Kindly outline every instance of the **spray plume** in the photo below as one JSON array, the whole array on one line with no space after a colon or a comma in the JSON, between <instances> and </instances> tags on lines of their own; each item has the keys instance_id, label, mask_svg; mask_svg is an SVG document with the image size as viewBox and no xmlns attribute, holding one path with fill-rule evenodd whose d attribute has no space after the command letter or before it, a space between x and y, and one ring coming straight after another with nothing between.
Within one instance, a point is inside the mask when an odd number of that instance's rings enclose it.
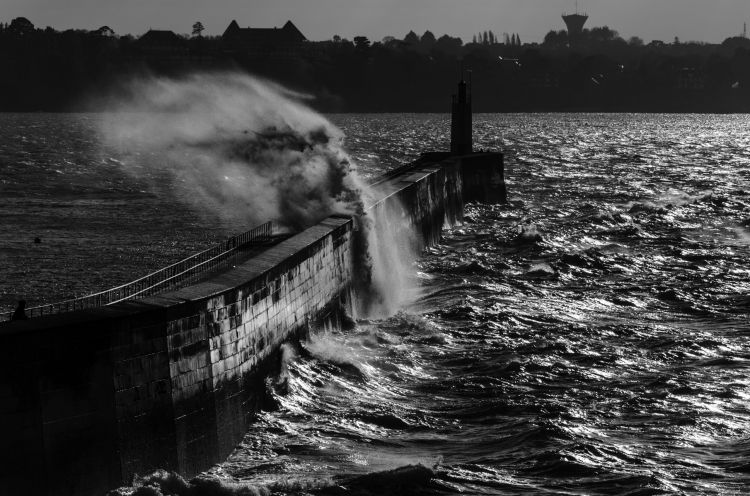
<instances>
[{"instance_id":1,"label":"spray plume","mask_svg":"<svg viewBox=\"0 0 750 496\"><path fill-rule=\"evenodd\" d=\"M103 121L102 133L106 144L115 148L124 159L126 171L137 176L166 177L176 194L191 203L198 213L209 210L218 215L229 229L236 231L270 220L289 230L300 231L333 214L356 215L357 230L353 249L355 286L359 295L357 312L360 317L387 316L399 310L408 280L407 274L415 257L411 230L405 226L406 213L397 205L387 211L375 206L367 216L363 205L376 203L371 192L354 174L352 161L343 148L343 133L325 118L300 102L305 97L273 83L238 73L192 74L179 79L151 77L130 81L126 93L129 97L119 99Z\"/></svg>"},{"instance_id":2,"label":"spray plume","mask_svg":"<svg viewBox=\"0 0 750 496\"><path fill-rule=\"evenodd\" d=\"M413 228L409 213L394 197L388 202L373 202L368 193L366 203L370 205L366 217L361 218L363 236L355 239L354 249L355 259L360 258L359 253L364 252L369 263L365 266L355 265L355 279L358 283L357 291L357 310L364 318L384 318L393 315L410 299L410 290L415 284L414 264L419 250L419 242Z\"/></svg>"},{"instance_id":3,"label":"spray plume","mask_svg":"<svg viewBox=\"0 0 750 496\"><path fill-rule=\"evenodd\" d=\"M360 184L351 167L351 160L343 149L343 133L322 116L299 102L304 96L269 82L239 73L192 74L180 79L148 78L131 81L128 90L129 97L117 102L104 121L103 134L107 144L116 147L130 165L137 160L139 167L156 168L161 177L166 172L178 194L192 203L197 210L210 209L230 226L242 227L272 220L291 230L303 229L334 213L353 214L361 211ZM145 153L152 157L145 165L141 156Z\"/></svg>"}]
</instances>

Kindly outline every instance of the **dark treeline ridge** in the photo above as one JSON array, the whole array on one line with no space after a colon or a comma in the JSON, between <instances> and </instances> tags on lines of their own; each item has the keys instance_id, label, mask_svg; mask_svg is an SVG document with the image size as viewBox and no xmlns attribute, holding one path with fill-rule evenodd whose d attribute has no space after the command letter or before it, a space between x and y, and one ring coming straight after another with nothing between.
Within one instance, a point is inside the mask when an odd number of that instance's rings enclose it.
<instances>
[{"instance_id":1,"label":"dark treeline ridge","mask_svg":"<svg viewBox=\"0 0 750 496\"><path fill-rule=\"evenodd\" d=\"M288 28L261 30L244 40L241 36L202 36L203 26L196 22L191 35L177 35L169 31L150 31L139 38L117 35L106 25L94 31L38 29L26 18L17 18L6 24L0 23L0 58L4 72L0 80L0 111L70 111L103 109L107 100L127 90L126 80L143 75L178 76L198 70L239 70L276 80L296 90L314 95L313 106L325 112L445 112L450 105L445 96L453 90L461 68L472 70L474 110L488 112L546 111L669 112L750 112L750 40L742 36L732 37L719 44L674 41L645 43L636 37L626 41L609 27L586 29L574 40L564 31L550 31L542 43L523 43L517 34L497 36L490 31L477 34L469 43L447 35L437 37L428 31L420 36L411 31L402 39L388 37L374 43L361 35L350 41L335 35L330 41L310 42L291 24L297 39L275 36Z\"/></svg>"}]
</instances>

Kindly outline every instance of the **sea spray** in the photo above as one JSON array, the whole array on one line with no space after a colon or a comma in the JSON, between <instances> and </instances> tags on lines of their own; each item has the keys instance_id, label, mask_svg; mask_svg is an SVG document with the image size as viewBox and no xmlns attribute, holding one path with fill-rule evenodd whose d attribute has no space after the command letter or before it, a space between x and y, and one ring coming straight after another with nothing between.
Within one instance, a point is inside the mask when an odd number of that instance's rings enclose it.
<instances>
[{"instance_id":1,"label":"sea spray","mask_svg":"<svg viewBox=\"0 0 750 496\"><path fill-rule=\"evenodd\" d=\"M240 73L195 74L178 79L156 78L139 79L129 83L131 97L113 104L113 110L103 122L102 131L108 146L114 147L125 159L125 171L144 178L167 178L170 188L177 196L191 204L197 212L209 211L223 221L230 230L273 220L283 227L294 231L303 229L334 213L355 214L361 211L361 184L352 168L352 162L343 148L343 133L326 119L299 101L301 96L271 83Z\"/></svg>"},{"instance_id":2,"label":"sea spray","mask_svg":"<svg viewBox=\"0 0 750 496\"><path fill-rule=\"evenodd\" d=\"M151 77L130 81L123 93L131 96L112 103L112 110L103 121L102 132L107 147L115 147L127 173L152 181L167 178L169 190L190 204L198 214L210 213L222 221L227 229L234 232L271 220L284 229L295 232L302 230L333 214L353 215L356 227L353 246L354 284L358 295L356 314L361 317L378 317L395 313L403 300L415 254L413 236L403 208L373 206L371 215L364 210L365 202L374 203L372 192L356 175L353 162L343 147L344 135L336 126L301 102L305 97L273 83L244 74L223 72L195 74L176 79Z\"/></svg>"},{"instance_id":3,"label":"sea spray","mask_svg":"<svg viewBox=\"0 0 750 496\"><path fill-rule=\"evenodd\" d=\"M188 480L176 473L164 470L157 470L152 473L142 476L135 476L132 486L115 489L109 492L106 496L270 496L274 494L304 493L333 486L333 481L325 479L307 478L280 480L272 483L260 484L239 481L233 482L223 481L205 473Z\"/></svg>"},{"instance_id":4,"label":"sea spray","mask_svg":"<svg viewBox=\"0 0 750 496\"><path fill-rule=\"evenodd\" d=\"M366 238L362 243L366 246L369 259L367 274L360 275L361 284L357 289L357 310L360 316L367 318L383 318L394 314L402 308L409 298L409 290L415 285L413 265L417 257L418 243L409 214L396 198L389 198L389 202L381 202L373 205L368 197L365 202L371 205L367 212L368 216L365 220L368 224L363 231ZM365 275L367 279L361 279Z\"/></svg>"}]
</instances>

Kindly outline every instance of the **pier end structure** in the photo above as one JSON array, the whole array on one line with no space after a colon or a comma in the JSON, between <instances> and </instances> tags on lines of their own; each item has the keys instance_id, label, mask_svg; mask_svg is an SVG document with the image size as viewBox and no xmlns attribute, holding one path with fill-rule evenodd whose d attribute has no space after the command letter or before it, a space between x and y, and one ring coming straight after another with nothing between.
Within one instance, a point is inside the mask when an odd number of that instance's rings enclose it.
<instances>
[{"instance_id":1,"label":"pier end structure","mask_svg":"<svg viewBox=\"0 0 750 496\"><path fill-rule=\"evenodd\" d=\"M466 81L462 69L462 77L457 86L457 93L452 96L451 115L451 133L450 152L448 156L459 157L462 164L462 170L464 190L464 198L468 201L477 201L487 203L505 203L507 198L504 175L504 155L500 152L474 152L471 80Z\"/></svg>"},{"instance_id":2,"label":"pier end structure","mask_svg":"<svg viewBox=\"0 0 750 496\"><path fill-rule=\"evenodd\" d=\"M462 73L462 78L458 85L458 90L456 94L452 96L451 119L451 138L450 151L452 155L465 155L473 153L472 113L471 98L471 83L464 80Z\"/></svg>"},{"instance_id":3,"label":"pier end structure","mask_svg":"<svg viewBox=\"0 0 750 496\"><path fill-rule=\"evenodd\" d=\"M264 250L229 270L183 288L136 300L9 323L0 323L0 436L6 448L0 452L0 494L97 495L160 468L191 477L226 458L247 433L252 417L266 398L266 378L278 368L283 346L326 324L338 325L353 309L357 250L361 248L361 224L350 216L334 216ZM443 227L461 221L465 202L505 202L505 189L502 153L473 151L470 85L462 81L452 109L451 152L424 153L417 161L383 175L373 186L366 208L374 230L396 225L396 236L410 237L417 250L439 242Z\"/></svg>"},{"instance_id":4,"label":"pier end structure","mask_svg":"<svg viewBox=\"0 0 750 496\"><path fill-rule=\"evenodd\" d=\"M283 344L299 338L325 323L335 324L351 313L353 300L354 246L357 227L353 218L333 216L271 247L232 269L192 285L138 300L9 323L0 323L0 433L5 449L0 452L0 494L99 495L160 467L190 477L225 459L243 438L265 397L265 378L278 367ZM481 201L479 189L464 185L492 183L487 171L503 171L497 154L474 154L463 156L440 153L423 155L418 161L384 176L373 185L374 194L366 206L377 227L393 221L414 232L417 249L439 242L443 227L461 221L465 201Z\"/></svg>"}]
</instances>

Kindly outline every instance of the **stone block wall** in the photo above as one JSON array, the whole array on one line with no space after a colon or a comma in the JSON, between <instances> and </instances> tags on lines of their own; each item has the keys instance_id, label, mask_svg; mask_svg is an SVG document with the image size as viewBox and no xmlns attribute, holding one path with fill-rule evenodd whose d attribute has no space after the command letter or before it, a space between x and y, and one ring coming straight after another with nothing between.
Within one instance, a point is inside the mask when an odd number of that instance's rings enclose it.
<instances>
[{"instance_id":1,"label":"stone block wall","mask_svg":"<svg viewBox=\"0 0 750 496\"><path fill-rule=\"evenodd\" d=\"M307 332L309 327L331 316L350 299L351 275L350 244L352 221L348 218L331 218L287 240L239 266L229 274L143 302L168 305L159 342L142 354L118 363L122 378L133 383L143 401L134 401L131 389L117 393L136 407L123 418L117 417L121 426L119 444L134 448L123 455L122 480L165 465L153 459L169 460L169 468L189 477L224 459L246 434L251 419L265 393L263 377L274 367L282 343Z\"/></svg>"},{"instance_id":2,"label":"stone block wall","mask_svg":"<svg viewBox=\"0 0 750 496\"><path fill-rule=\"evenodd\" d=\"M175 438L171 400L170 368L166 334L166 309L157 307L153 310L105 323L101 333L109 337L110 361L112 365L111 379L114 392L114 417L119 475L125 474L142 473L158 461L168 469L176 469Z\"/></svg>"},{"instance_id":3,"label":"stone block wall","mask_svg":"<svg viewBox=\"0 0 750 496\"><path fill-rule=\"evenodd\" d=\"M405 173L391 178L377 185L382 195L367 206L375 221L376 226L386 224L396 225L413 232L418 250L438 243L444 226L456 224L463 217L463 179L460 161L445 160L439 163L422 162Z\"/></svg>"},{"instance_id":4,"label":"stone block wall","mask_svg":"<svg viewBox=\"0 0 750 496\"><path fill-rule=\"evenodd\" d=\"M96 309L14 323L0 328L0 434L5 449L0 451L0 495L43 494L80 495L99 494L158 468L173 470L189 477L224 459L246 434L251 416L264 394L264 375L273 368L282 343L301 334L351 304L351 218L331 218L277 245L226 274L200 284L152 298Z\"/></svg>"},{"instance_id":5,"label":"stone block wall","mask_svg":"<svg viewBox=\"0 0 750 496\"><path fill-rule=\"evenodd\" d=\"M463 195L465 201L473 201L485 203L505 203L507 199L504 170L504 161L503 154L495 152L487 152L468 155L460 158L464 188Z\"/></svg>"},{"instance_id":6,"label":"stone block wall","mask_svg":"<svg viewBox=\"0 0 750 496\"><path fill-rule=\"evenodd\" d=\"M99 332L99 322L95 320L81 321L73 333L69 326L51 328L32 333L12 333L3 328L0 332L0 435L3 448L0 452L0 494L74 494L78 492L89 494L120 481L115 451L114 393L112 385L112 363L109 358L109 337Z\"/></svg>"}]
</instances>

